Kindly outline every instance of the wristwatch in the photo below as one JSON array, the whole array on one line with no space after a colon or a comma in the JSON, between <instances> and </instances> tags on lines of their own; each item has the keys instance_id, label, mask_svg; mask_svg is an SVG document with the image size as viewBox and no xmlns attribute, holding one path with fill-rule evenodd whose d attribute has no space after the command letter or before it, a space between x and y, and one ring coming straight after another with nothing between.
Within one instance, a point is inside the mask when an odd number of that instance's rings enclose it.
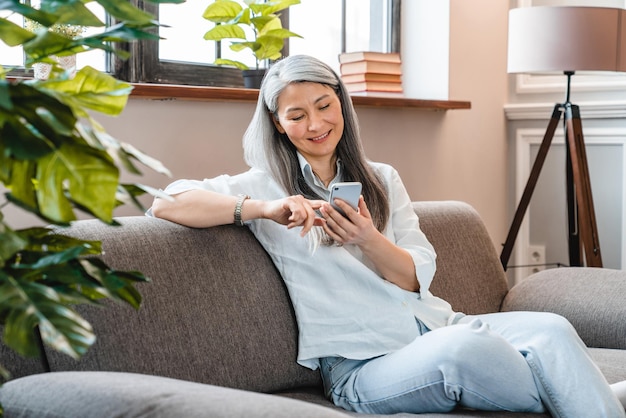
<instances>
[{"instance_id":1,"label":"wristwatch","mask_svg":"<svg viewBox=\"0 0 626 418\"><path fill-rule=\"evenodd\" d=\"M242 206L244 202L246 199L250 199L250 196L243 194L238 194L237 197L238 198L236 204L234 211L234 224L238 226L242 226L245 224L244 223L241 217L242 213Z\"/></svg>"}]
</instances>

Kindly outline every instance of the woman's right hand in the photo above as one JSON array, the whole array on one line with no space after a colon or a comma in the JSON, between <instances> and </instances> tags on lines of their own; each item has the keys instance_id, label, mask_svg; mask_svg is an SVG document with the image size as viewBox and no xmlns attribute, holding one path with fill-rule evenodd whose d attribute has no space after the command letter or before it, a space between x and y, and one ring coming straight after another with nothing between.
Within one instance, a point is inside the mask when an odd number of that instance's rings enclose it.
<instances>
[{"instance_id":1,"label":"woman's right hand","mask_svg":"<svg viewBox=\"0 0 626 418\"><path fill-rule=\"evenodd\" d=\"M301 236L305 235L310 231L313 226L322 226L325 220L319 216L316 212L325 202L321 200L309 200L300 195L296 195L272 201L267 201L263 203L262 218L270 219L282 225L286 225L289 229L300 226L302 227Z\"/></svg>"}]
</instances>

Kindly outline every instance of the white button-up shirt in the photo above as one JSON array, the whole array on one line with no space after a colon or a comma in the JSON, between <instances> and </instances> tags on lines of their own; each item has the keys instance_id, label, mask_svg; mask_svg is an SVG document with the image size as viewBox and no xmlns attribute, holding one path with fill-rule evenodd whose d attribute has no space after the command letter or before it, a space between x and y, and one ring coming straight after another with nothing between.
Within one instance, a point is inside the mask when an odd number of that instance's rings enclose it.
<instances>
[{"instance_id":1,"label":"white button-up shirt","mask_svg":"<svg viewBox=\"0 0 626 418\"><path fill-rule=\"evenodd\" d=\"M447 302L432 295L429 290L435 271L435 251L419 227L419 221L412 207L410 198L396 170L387 164L370 163L384 182L389 195L390 217L383 233L388 239L411 254L420 286L420 293L407 291L385 280L356 245L332 246L321 245L314 250L309 237L299 237L300 228L288 230L285 226L266 219L249 220L246 224L271 257L286 284L295 311L299 329L298 363L315 370L318 366L318 358L330 356L338 356L354 359L366 359L389 353L406 345L420 335L416 318L431 330L457 321L463 314L455 313ZM252 199L273 200L286 197L287 193L265 172L254 168L234 176L225 175L203 180L177 180L164 190L171 195L194 189L204 189L231 195L242 193L249 195ZM333 183L341 180L341 164L338 162L338 174L327 188L315 178L306 160L299 155L302 170L306 180L313 189L327 200Z\"/></svg>"}]
</instances>

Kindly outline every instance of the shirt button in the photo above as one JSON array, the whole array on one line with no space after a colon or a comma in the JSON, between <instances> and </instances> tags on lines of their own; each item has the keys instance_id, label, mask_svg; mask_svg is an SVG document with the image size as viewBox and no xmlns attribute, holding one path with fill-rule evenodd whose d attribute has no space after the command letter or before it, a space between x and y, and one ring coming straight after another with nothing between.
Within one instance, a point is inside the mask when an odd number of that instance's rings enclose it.
<instances>
[{"instance_id":1,"label":"shirt button","mask_svg":"<svg viewBox=\"0 0 626 418\"><path fill-rule=\"evenodd\" d=\"M404 302L403 300L402 305L406 307L407 306L407 302L405 300Z\"/></svg>"}]
</instances>

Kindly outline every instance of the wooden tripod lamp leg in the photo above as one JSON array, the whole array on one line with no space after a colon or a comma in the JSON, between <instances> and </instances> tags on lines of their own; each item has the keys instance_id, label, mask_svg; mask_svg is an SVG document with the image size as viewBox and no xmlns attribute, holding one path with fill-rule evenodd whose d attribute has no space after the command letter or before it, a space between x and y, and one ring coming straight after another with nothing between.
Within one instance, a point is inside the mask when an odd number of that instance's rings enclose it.
<instances>
[{"instance_id":1,"label":"wooden tripod lamp leg","mask_svg":"<svg viewBox=\"0 0 626 418\"><path fill-rule=\"evenodd\" d=\"M546 131L535 160L528 180L518 206L511 226L508 233L500 258L503 268L506 271L513 247L531 198L538 180L539 175L543 166L557 127L562 115L562 104L556 104Z\"/></svg>"},{"instance_id":2,"label":"wooden tripod lamp leg","mask_svg":"<svg viewBox=\"0 0 626 418\"><path fill-rule=\"evenodd\" d=\"M572 172L576 197L577 215L577 222L580 233L580 239L584 250L586 265L592 267L603 267L598 233L590 181L588 165L579 109L577 105L565 104L565 119L567 135L567 144L571 161Z\"/></svg>"}]
</instances>

